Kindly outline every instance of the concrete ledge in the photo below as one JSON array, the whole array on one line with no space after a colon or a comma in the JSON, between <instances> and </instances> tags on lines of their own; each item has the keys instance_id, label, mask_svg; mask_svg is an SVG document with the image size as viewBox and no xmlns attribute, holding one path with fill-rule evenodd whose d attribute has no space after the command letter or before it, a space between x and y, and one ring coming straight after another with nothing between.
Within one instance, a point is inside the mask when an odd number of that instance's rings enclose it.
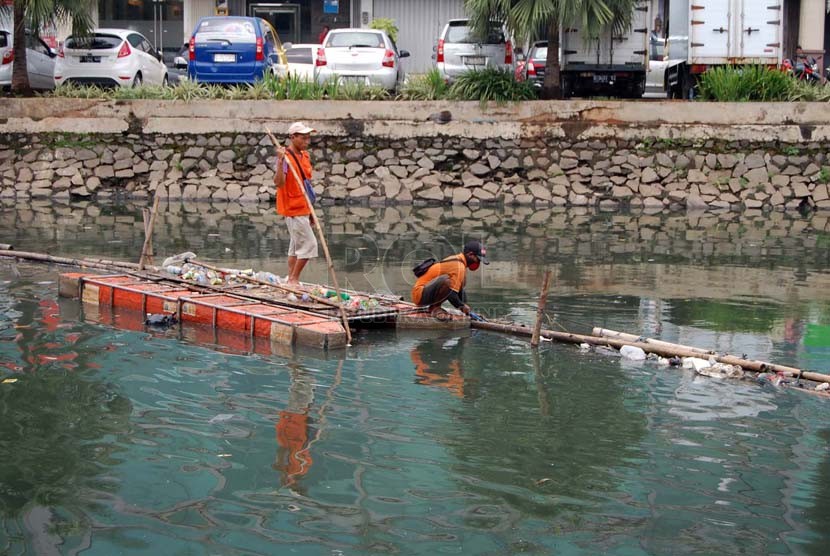
<instances>
[{"instance_id":1,"label":"concrete ledge","mask_svg":"<svg viewBox=\"0 0 830 556\"><path fill-rule=\"evenodd\" d=\"M43 98L39 99L4 99L0 106L0 133L70 133L114 134L128 132L150 134L259 133L267 126L279 132L291 121L305 120L319 130L321 135L348 137L410 138L440 135L471 138L568 137L574 141L614 137L629 139L648 137L687 139L709 139L797 142L825 140L830 134L830 103L700 103L676 101L537 101L512 104L482 106L477 102L333 101L165 101L151 100L117 101ZM449 122L440 125L432 120L440 112L448 113Z\"/></svg>"}]
</instances>

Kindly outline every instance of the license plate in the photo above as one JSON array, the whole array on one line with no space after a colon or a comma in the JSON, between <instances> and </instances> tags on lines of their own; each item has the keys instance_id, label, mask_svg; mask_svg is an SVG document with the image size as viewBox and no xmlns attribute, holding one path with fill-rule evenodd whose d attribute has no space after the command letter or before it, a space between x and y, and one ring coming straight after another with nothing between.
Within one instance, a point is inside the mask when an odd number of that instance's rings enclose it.
<instances>
[{"instance_id":1,"label":"license plate","mask_svg":"<svg viewBox=\"0 0 830 556\"><path fill-rule=\"evenodd\" d=\"M469 56L465 58L465 65L485 65L485 58L482 56Z\"/></svg>"},{"instance_id":2,"label":"license plate","mask_svg":"<svg viewBox=\"0 0 830 556\"><path fill-rule=\"evenodd\" d=\"M219 63L232 63L236 62L236 54L214 54L214 62Z\"/></svg>"},{"instance_id":3,"label":"license plate","mask_svg":"<svg viewBox=\"0 0 830 556\"><path fill-rule=\"evenodd\" d=\"M97 56L88 55L84 56L80 56L80 63L100 63L101 59L100 56Z\"/></svg>"},{"instance_id":4,"label":"license plate","mask_svg":"<svg viewBox=\"0 0 830 556\"><path fill-rule=\"evenodd\" d=\"M596 74L594 75L593 76L593 82L596 83L608 83L609 79L609 76L604 74L600 75Z\"/></svg>"},{"instance_id":5,"label":"license plate","mask_svg":"<svg viewBox=\"0 0 830 556\"><path fill-rule=\"evenodd\" d=\"M351 75L349 76L341 76L340 79L341 83L348 84L366 84L366 76L357 76Z\"/></svg>"}]
</instances>

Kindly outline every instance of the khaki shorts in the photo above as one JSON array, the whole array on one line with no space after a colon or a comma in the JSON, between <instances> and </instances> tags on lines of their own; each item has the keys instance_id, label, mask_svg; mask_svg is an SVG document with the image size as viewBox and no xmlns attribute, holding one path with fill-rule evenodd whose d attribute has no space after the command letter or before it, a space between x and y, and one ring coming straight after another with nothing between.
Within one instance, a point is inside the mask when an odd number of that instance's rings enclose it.
<instances>
[{"instance_id":1,"label":"khaki shorts","mask_svg":"<svg viewBox=\"0 0 830 556\"><path fill-rule=\"evenodd\" d=\"M318 257L318 244L310 223L309 216L300 216L296 217L286 217L286 222L290 237L290 242L288 252L288 256L295 256L299 259L309 259Z\"/></svg>"}]
</instances>

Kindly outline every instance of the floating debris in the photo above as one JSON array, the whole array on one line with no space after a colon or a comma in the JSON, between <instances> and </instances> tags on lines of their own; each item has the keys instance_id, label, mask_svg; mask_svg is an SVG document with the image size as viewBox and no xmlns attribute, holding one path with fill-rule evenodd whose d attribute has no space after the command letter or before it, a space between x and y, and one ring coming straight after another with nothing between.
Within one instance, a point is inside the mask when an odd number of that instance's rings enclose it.
<instances>
[{"instance_id":1,"label":"floating debris","mask_svg":"<svg viewBox=\"0 0 830 556\"><path fill-rule=\"evenodd\" d=\"M168 327L177 324L178 320L176 315L174 313L168 314L152 314L148 313L145 320L145 324L149 326L162 327Z\"/></svg>"},{"instance_id":2,"label":"floating debris","mask_svg":"<svg viewBox=\"0 0 830 556\"><path fill-rule=\"evenodd\" d=\"M830 383L824 383L818 384L815 389L815 390L820 391L825 391L829 389L830 389Z\"/></svg>"},{"instance_id":3,"label":"floating debris","mask_svg":"<svg viewBox=\"0 0 830 556\"><path fill-rule=\"evenodd\" d=\"M625 345L620 349L620 353L623 358L631 360L640 361L645 360L646 356L645 352L641 348L634 346Z\"/></svg>"},{"instance_id":4,"label":"floating debris","mask_svg":"<svg viewBox=\"0 0 830 556\"><path fill-rule=\"evenodd\" d=\"M720 379L739 379L744 377L744 371L739 365L731 365L720 363L716 363L698 370L696 368L696 373L703 376Z\"/></svg>"},{"instance_id":5,"label":"floating debris","mask_svg":"<svg viewBox=\"0 0 830 556\"><path fill-rule=\"evenodd\" d=\"M12 384L17 382L19 380L16 378L7 378L2 381L3 384Z\"/></svg>"}]
</instances>

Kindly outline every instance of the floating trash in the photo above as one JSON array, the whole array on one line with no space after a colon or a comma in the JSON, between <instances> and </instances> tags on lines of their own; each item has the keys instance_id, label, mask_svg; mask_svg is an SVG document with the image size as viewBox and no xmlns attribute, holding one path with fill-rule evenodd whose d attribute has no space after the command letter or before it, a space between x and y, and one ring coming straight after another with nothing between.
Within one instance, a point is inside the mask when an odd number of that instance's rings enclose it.
<instances>
[{"instance_id":1,"label":"floating trash","mask_svg":"<svg viewBox=\"0 0 830 556\"><path fill-rule=\"evenodd\" d=\"M148 313L145 320L145 324L149 326L162 327L166 327L174 325L178 322L177 316L174 314L152 314Z\"/></svg>"},{"instance_id":2,"label":"floating trash","mask_svg":"<svg viewBox=\"0 0 830 556\"><path fill-rule=\"evenodd\" d=\"M816 386L815 390L820 391L825 391L829 389L830 389L830 383L824 383L820 384Z\"/></svg>"},{"instance_id":3,"label":"floating trash","mask_svg":"<svg viewBox=\"0 0 830 556\"><path fill-rule=\"evenodd\" d=\"M623 358L631 360L641 361L646 359L646 354L641 348L634 346L624 345L619 351Z\"/></svg>"},{"instance_id":4,"label":"floating trash","mask_svg":"<svg viewBox=\"0 0 830 556\"><path fill-rule=\"evenodd\" d=\"M739 379L744 377L744 371L739 365L730 365L722 363L716 363L700 369L696 369L697 374L712 378L723 379L727 378L732 379Z\"/></svg>"}]
</instances>

